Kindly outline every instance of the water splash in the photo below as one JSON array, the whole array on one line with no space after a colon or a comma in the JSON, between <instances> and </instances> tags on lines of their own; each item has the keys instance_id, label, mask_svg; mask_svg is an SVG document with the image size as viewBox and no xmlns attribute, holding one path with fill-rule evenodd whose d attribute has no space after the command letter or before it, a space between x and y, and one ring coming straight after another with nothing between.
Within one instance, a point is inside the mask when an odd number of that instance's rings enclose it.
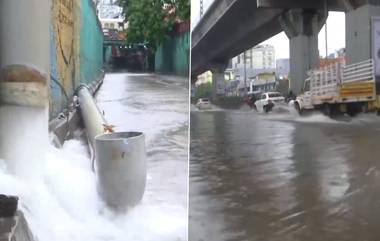
<instances>
[{"instance_id":1,"label":"water splash","mask_svg":"<svg viewBox=\"0 0 380 241\"><path fill-rule=\"evenodd\" d=\"M42 166L44 161L42 157L46 153L46 149L48 145L48 112L47 108L34 107L12 106L5 105L7 106L0 106L0 158L1 158L7 161L7 167L10 172L15 175L23 178L30 179L36 178L40 175Z\"/></svg>"},{"instance_id":2,"label":"water splash","mask_svg":"<svg viewBox=\"0 0 380 241\"><path fill-rule=\"evenodd\" d=\"M96 176L91 170L90 162L85 144L77 140L72 140L65 143L63 149L57 149L52 146L49 147L41 176L31 182L13 175L6 170L4 161L0 162L0 193L20 196L20 208L24 212L33 233L41 241L65 241L70 240L74 241L91 240L99 241L108 240L177 240L185 240L183 236L186 232L186 226L184 222L183 209L160 203L152 204L149 200L143 199L142 203L133 209L127 214L118 215L108 210L98 196L96 189Z\"/></svg>"},{"instance_id":3,"label":"water splash","mask_svg":"<svg viewBox=\"0 0 380 241\"><path fill-rule=\"evenodd\" d=\"M108 120L118 126L118 130L143 130L147 136L148 160L148 174L147 187L142 202L126 214L115 214L108 210L98 195L96 189L96 176L91 170L91 163L85 143L78 140L66 141L62 149L57 149L48 143L47 111L28 108L15 109L0 107L0 179L0 193L19 196L20 209L23 211L33 233L40 241L81 241L85 240L102 241L123 241L127 240L142 241L177 241L186 240L187 228L187 142L188 98L178 86L162 87L153 80L143 78L150 75L136 75L137 81L126 81L126 74L119 75L107 75L103 86L99 93L100 105L105 112ZM141 102L146 108L136 107ZM33 178L24 178L32 172ZM106 102L116 97L118 101Z\"/></svg>"}]
</instances>

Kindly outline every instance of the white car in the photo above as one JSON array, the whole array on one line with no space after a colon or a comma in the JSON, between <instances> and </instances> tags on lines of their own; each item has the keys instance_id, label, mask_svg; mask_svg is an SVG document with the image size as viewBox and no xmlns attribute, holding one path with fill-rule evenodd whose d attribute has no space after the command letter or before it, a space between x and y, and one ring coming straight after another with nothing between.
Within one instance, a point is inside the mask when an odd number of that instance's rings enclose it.
<instances>
[{"instance_id":1,"label":"white car","mask_svg":"<svg viewBox=\"0 0 380 241\"><path fill-rule=\"evenodd\" d=\"M266 113L272 110L274 106L278 105L279 104L284 104L285 102L285 98L278 92L269 92L261 94L260 98L254 103L258 112L262 112Z\"/></svg>"},{"instance_id":2,"label":"white car","mask_svg":"<svg viewBox=\"0 0 380 241\"><path fill-rule=\"evenodd\" d=\"M202 110L209 109L211 109L212 108L210 100L206 98L202 98L198 99L198 100L196 104L196 107Z\"/></svg>"}]
</instances>

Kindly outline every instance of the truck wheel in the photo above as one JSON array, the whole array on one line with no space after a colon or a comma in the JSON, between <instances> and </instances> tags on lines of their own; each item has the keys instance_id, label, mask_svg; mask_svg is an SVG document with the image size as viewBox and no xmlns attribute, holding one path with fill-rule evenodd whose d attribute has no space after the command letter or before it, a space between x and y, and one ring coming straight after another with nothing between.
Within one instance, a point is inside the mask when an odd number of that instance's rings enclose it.
<instances>
[{"instance_id":1,"label":"truck wheel","mask_svg":"<svg viewBox=\"0 0 380 241\"><path fill-rule=\"evenodd\" d=\"M303 114L303 111L300 107L300 106L298 102L297 101L294 105L296 110L300 116L301 115Z\"/></svg>"},{"instance_id":2,"label":"truck wheel","mask_svg":"<svg viewBox=\"0 0 380 241\"><path fill-rule=\"evenodd\" d=\"M362 111L362 107L354 104L350 104L352 105L348 105L347 110L347 114L352 117L353 117Z\"/></svg>"},{"instance_id":3,"label":"truck wheel","mask_svg":"<svg viewBox=\"0 0 380 241\"><path fill-rule=\"evenodd\" d=\"M323 114L329 117L333 116L332 115L331 106L328 104L324 104L323 107L323 111L322 109Z\"/></svg>"}]
</instances>

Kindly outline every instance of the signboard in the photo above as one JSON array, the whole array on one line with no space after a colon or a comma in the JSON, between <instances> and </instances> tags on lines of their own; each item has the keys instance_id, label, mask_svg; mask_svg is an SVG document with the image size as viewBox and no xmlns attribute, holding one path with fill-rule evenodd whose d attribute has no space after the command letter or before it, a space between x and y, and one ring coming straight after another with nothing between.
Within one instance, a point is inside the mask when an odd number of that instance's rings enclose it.
<instances>
[{"instance_id":1,"label":"signboard","mask_svg":"<svg viewBox=\"0 0 380 241\"><path fill-rule=\"evenodd\" d=\"M374 61L375 74L376 76L380 76L380 17L373 17L372 20L372 24L371 28L372 32L372 57Z\"/></svg>"}]
</instances>

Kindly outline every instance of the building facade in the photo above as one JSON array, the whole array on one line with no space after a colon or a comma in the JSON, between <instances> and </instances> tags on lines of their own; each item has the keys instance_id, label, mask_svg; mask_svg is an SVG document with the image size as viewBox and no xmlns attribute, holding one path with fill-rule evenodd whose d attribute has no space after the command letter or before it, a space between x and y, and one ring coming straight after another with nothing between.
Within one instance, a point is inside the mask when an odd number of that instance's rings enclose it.
<instances>
[{"instance_id":1,"label":"building facade","mask_svg":"<svg viewBox=\"0 0 380 241\"><path fill-rule=\"evenodd\" d=\"M245 54L243 53L235 57L231 60L232 64L232 69L234 73L235 80L239 81L238 89L244 89L244 84L248 90L249 86L249 80L261 73L271 72L275 72L276 64L275 54L275 50L273 46L269 45L258 45L246 51ZM245 56L245 65L244 62L244 54Z\"/></svg>"},{"instance_id":2,"label":"building facade","mask_svg":"<svg viewBox=\"0 0 380 241\"><path fill-rule=\"evenodd\" d=\"M277 59L276 62L276 73L277 77L281 79L284 78L288 78L290 70L290 66L289 59Z\"/></svg>"},{"instance_id":3,"label":"building facade","mask_svg":"<svg viewBox=\"0 0 380 241\"><path fill-rule=\"evenodd\" d=\"M245 52L246 66L247 69L274 69L276 60L275 55L275 50L273 46L271 45L259 45L250 49ZM232 67L235 69L244 68L244 53L241 54L232 59Z\"/></svg>"},{"instance_id":4,"label":"building facade","mask_svg":"<svg viewBox=\"0 0 380 241\"><path fill-rule=\"evenodd\" d=\"M97 10L98 16L101 23L103 29L113 29L121 31L125 30L128 26L127 25L124 21L123 12L121 7L117 5L117 0L96 0Z\"/></svg>"}]
</instances>

